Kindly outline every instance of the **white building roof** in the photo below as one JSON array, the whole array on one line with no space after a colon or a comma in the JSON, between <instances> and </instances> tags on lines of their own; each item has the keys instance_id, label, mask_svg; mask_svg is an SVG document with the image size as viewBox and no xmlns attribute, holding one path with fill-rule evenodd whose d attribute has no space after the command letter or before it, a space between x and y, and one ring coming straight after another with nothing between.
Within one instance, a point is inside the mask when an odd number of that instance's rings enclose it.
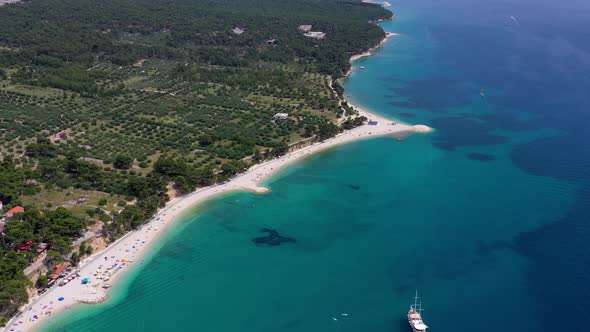
<instances>
[{"instance_id":1,"label":"white building roof","mask_svg":"<svg viewBox=\"0 0 590 332\"><path fill-rule=\"evenodd\" d=\"M310 31L306 33L305 32L304 36L317 39L321 39L325 38L326 34L324 32L314 31Z\"/></svg>"},{"instance_id":2,"label":"white building roof","mask_svg":"<svg viewBox=\"0 0 590 332\"><path fill-rule=\"evenodd\" d=\"M311 31L312 25L302 25L298 27L298 29L304 32L307 32Z\"/></svg>"},{"instance_id":3,"label":"white building roof","mask_svg":"<svg viewBox=\"0 0 590 332\"><path fill-rule=\"evenodd\" d=\"M234 27L236 28L232 29L232 33L233 32L236 34L240 35L246 30L238 27Z\"/></svg>"}]
</instances>

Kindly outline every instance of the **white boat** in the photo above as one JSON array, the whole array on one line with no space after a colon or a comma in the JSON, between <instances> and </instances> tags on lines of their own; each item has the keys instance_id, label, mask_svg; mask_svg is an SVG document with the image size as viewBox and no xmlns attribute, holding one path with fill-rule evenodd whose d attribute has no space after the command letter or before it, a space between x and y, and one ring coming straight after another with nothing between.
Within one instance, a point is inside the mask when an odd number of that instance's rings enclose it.
<instances>
[{"instance_id":1,"label":"white boat","mask_svg":"<svg viewBox=\"0 0 590 332\"><path fill-rule=\"evenodd\" d=\"M364 70L366 67L364 66L362 66L359 68Z\"/></svg>"},{"instance_id":2,"label":"white boat","mask_svg":"<svg viewBox=\"0 0 590 332\"><path fill-rule=\"evenodd\" d=\"M421 313L422 311L421 302L417 302L419 298L416 290L416 294L414 298L414 304L410 306L410 308L407 315L408 321L413 331L414 332L422 332L426 331L428 327L422 319Z\"/></svg>"}]
</instances>

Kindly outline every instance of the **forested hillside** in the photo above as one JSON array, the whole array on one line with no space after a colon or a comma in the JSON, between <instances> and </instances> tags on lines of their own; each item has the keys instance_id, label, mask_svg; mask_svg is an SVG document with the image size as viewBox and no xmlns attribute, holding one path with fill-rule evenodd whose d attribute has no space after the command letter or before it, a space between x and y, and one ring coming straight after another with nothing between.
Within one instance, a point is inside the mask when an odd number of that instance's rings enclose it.
<instances>
[{"instance_id":1,"label":"forested hillside","mask_svg":"<svg viewBox=\"0 0 590 332\"><path fill-rule=\"evenodd\" d=\"M108 242L143 223L176 192L182 194L198 187L224 181L256 162L285 153L294 144L325 139L362 121L352 121L355 112L339 99L341 88L334 81L349 69L349 56L371 48L384 37L384 31L370 22L390 18L392 14L379 6L354 0L170 0L32 0L0 7L0 199L5 210L22 205L25 211L3 219L0 246L0 323L27 300L25 289L37 276L27 278L21 271L39 256L38 244L45 243L49 245L40 274L48 273L62 261L75 266L81 257L91 252L85 244L71 244L92 229ZM303 25L311 25L311 30L325 33L322 39L304 35ZM276 113L288 113L288 119L272 119ZM46 283L37 281L37 287L44 288Z\"/></svg>"}]
</instances>

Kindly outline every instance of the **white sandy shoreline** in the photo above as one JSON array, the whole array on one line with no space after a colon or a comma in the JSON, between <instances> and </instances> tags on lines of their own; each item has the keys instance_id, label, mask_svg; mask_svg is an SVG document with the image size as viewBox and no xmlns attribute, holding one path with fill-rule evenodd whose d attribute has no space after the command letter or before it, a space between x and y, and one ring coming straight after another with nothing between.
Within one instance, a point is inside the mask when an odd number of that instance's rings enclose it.
<instances>
[{"instance_id":1,"label":"white sandy shoreline","mask_svg":"<svg viewBox=\"0 0 590 332\"><path fill-rule=\"evenodd\" d=\"M420 125L414 126L395 122L357 107L358 113L377 123L373 125L366 124L342 133L331 139L313 144L278 158L255 165L245 172L236 176L225 183L199 189L192 193L176 198L168 203L152 220L138 229L129 233L102 251L84 260L79 267L80 277L61 287L54 287L25 306L20 315L12 319L5 327L3 331L31 331L59 318L58 313L78 304L78 299L82 297L89 298L103 296L101 288L90 286L97 281L94 274L100 266L101 272L98 274L104 273L106 268L114 264L121 265L122 260L130 260L121 271L114 274L108 282L112 284L120 280L127 271L141 265L146 255L172 224L183 214L196 205L217 196L234 191L249 191L259 193L266 193L270 189L260 186L261 182L288 165L320 151L339 145L366 138L391 135L406 135L413 132L423 133L431 131L429 127ZM369 52L352 57L351 61L373 54ZM82 285L81 278L91 277L90 285ZM57 301L62 296L64 301ZM39 319L32 319L35 315ZM385 42L387 37L378 47Z\"/></svg>"},{"instance_id":2,"label":"white sandy shoreline","mask_svg":"<svg viewBox=\"0 0 590 332\"><path fill-rule=\"evenodd\" d=\"M386 36L383 38L379 44L371 48L367 51L362 53L351 56L350 61L351 66L347 73L346 73L344 77L345 77L349 76L352 72L354 67L352 65L354 61L373 55L375 51L382 47L385 43L389 41L390 38L395 36L399 36L399 34L398 33L386 32Z\"/></svg>"}]
</instances>

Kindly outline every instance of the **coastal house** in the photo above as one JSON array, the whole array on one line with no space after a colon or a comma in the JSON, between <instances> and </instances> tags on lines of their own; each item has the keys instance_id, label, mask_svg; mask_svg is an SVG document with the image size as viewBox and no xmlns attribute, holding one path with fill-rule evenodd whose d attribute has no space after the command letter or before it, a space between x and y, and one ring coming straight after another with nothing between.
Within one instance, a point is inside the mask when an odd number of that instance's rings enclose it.
<instances>
[{"instance_id":1,"label":"coastal house","mask_svg":"<svg viewBox=\"0 0 590 332\"><path fill-rule=\"evenodd\" d=\"M326 34L324 32L316 31L311 31L312 29L312 25L302 25L298 27L298 30L304 33L304 36L311 38L317 39L321 39L325 38Z\"/></svg>"},{"instance_id":2,"label":"coastal house","mask_svg":"<svg viewBox=\"0 0 590 332\"><path fill-rule=\"evenodd\" d=\"M275 45L276 41L277 40L273 38L273 39L266 40L266 44L269 45Z\"/></svg>"},{"instance_id":3,"label":"coastal house","mask_svg":"<svg viewBox=\"0 0 590 332\"><path fill-rule=\"evenodd\" d=\"M0 210L3 210L3 203L4 202L0 201Z\"/></svg>"},{"instance_id":4,"label":"coastal house","mask_svg":"<svg viewBox=\"0 0 590 332\"><path fill-rule=\"evenodd\" d=\"M41 253L47 250L49 246L49 244L44 242L40 243L36 251L38 252L36 253Z\"/></svg>"},{"instance_id":5,"label":"coastal house","mask_svg":"<svg viewBox=\"0 0 590 332\"><path fill-rule=\"evenodd\" d=\"M304 36L316 39L324 39L326 35L324 32L314 31L310 31L306 33L305 32Z\"/></svg>"},{"instance_id":6,"label":"coastal house","mask_svg":"<svg viewBox=\"0 0 590 332\"><path fill-rule=\"evenodd\" d=\"M378 122L373 120L369 120L371 121L368 121L368 125L373 125L373 126L378 124Z\"/></svg>"},{"instance_id":7,"label":"coastal house","mask_svg":"<svg viewBox=\"0 0 590 332\"><path fill-rule=\"evenodd\" d=\"M20 213L24 213L25 211L25 209L21 206L17 206L13 208L6 211L5 216L7 217L11 217L15 214Z\"/></svg>"},{"instance_id":8,"label":"coastal house","mask_svg":"<svg viewBox=\"0 0 590 332\"><path fill-rule=\"evenodd\" d=\"M34 179L29 179L25 180L25 185L30 186L34 186L38 184L38 182Z\"/></svg>"},{"instance_id":9,"label":"coastal house","mask_svg":"<svg viewBox=\"0 0 590 332\"><path fill-rule=\"evenodd\" d=\"M302 32L306 33L310 31L311 31L312 27L312 25L302 25L298 27L298 30L302 31Z\"/></svg>"},{"instance_id":10,"label":"coastal house","mask_svg":"<svg viewBox=\"0 0 590 332\"><path fill-rule=\"evenodd\" d=\"M238 27L234 27L231 31L236 34L239 35L243 34L245 31L246 30Z\"/></svg>"},{"instance_id":11,"label":"coastal house","mask_svg":"<svg viewBox=\"0 0 590 332\"><path fill-rule=\"evenodd\" d=\"M51 276L50 274L50 279L54 280L59 278L61 273L65 270L66 266L65 264L60 264L55 267L54 272Z\"/></svg>"},{"instance_id":12,"label":"coastal house","mask_svg":"<svg viewBox=\"0 0 590 332\"><path fill-rule=\"evenodd\" d=\"M284 120L288 119L288 113L277 113L273 116L273 120Z\"/></svg>"}]
</instances>

